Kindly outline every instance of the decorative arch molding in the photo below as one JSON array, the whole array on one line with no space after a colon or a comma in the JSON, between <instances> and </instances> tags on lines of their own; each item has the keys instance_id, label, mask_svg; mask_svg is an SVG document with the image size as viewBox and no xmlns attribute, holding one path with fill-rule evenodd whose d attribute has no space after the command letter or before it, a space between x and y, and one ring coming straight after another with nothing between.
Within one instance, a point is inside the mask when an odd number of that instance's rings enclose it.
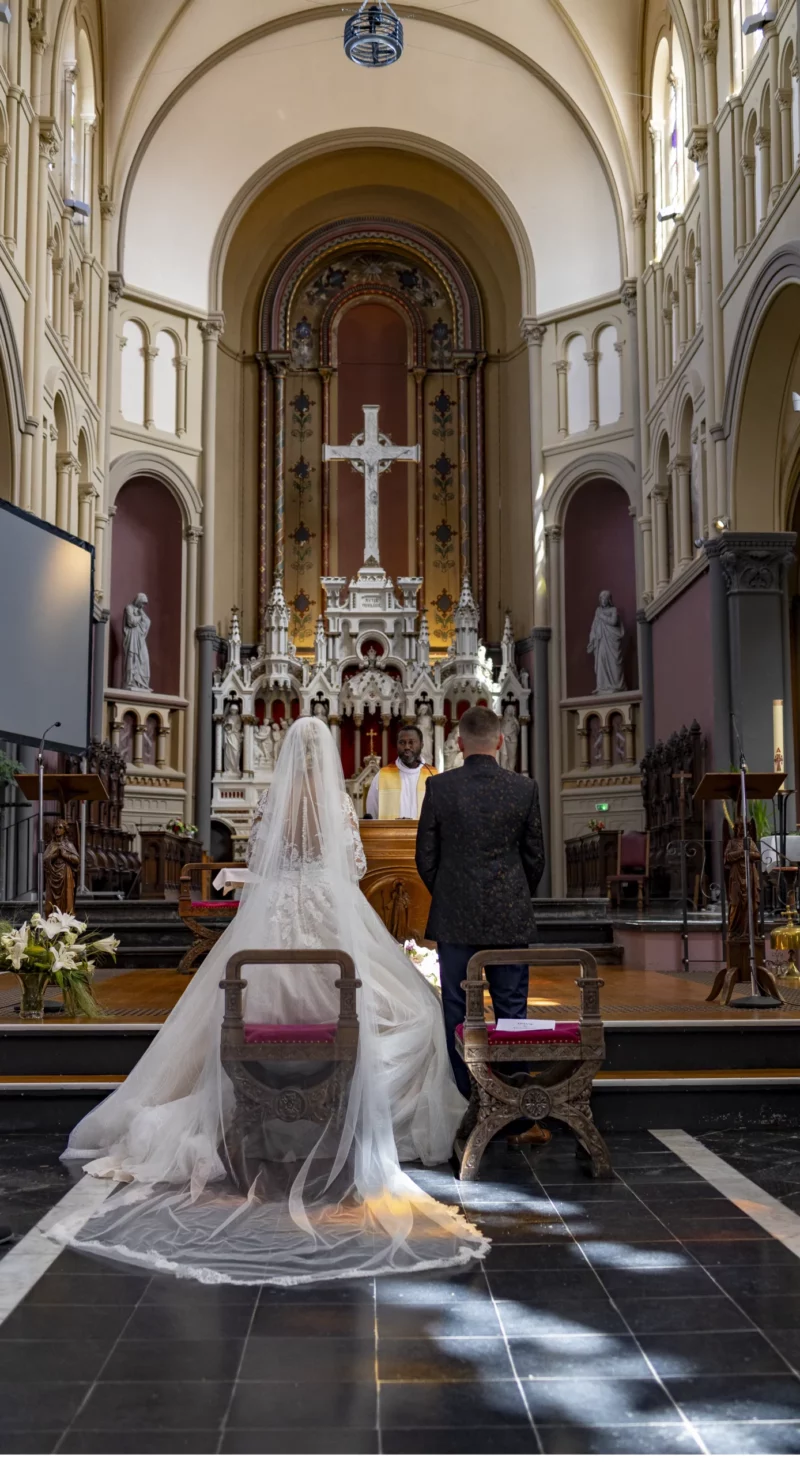
<instances>
[{"instance_id":1,"label":"decorative arch molding","mask_svg":"<svg viewBox=\"0 0 800 1476\"><path fill-rule=\"evenodd\" d=\"M230 244L243 217L263 192L280 177L299 164L337 152L368 148L392 148L405 153L415 153L440 163L468 181L487 199L505 227L514 248L520 273L523 316L535 315L536 287L534 259L527 231L515 207L493 179L465 155L435 140L409 132L394 130L351 129L335 131L309 139L301 146L285 150L252 176L233 200L218 230L211 256L209 287L210 312L222 311L224 270ZM460 263L467 276L472 276L452 248L446 247L453 261ZM442 248L445 244L431 232L421 232Z\"/></svg>"},{"instance_id":2,"label":"decorative arch molding","mask_svg":"<svg viewBox=\"0 0 800 1476\"><path fill-rule=\"evenodd\" d=\"M424 363L425 343L425 328L421 314L401 294L382 287L367 289L362 285L341 293L328 306L323 316L320 331L321 362L334 368L338 368L338 332L340 324L350 308L358 303L371 302L380 302L392 307L406 322L410 344L410 361L415 366Z\"/></svg>"},{"instance_id":3,"label":"decorative arch molding","mask_svg":"<svg viewBox=\"0 0 800 1476\"><path fill-rule=\"evenodd\" d=\"M618 484L627 495L631 509L638 509L638 491L635 467L628 459L615 453L587 453L563 468L552 481L545 494L544 508L549 526L562 523L569 502L575 492L589 481L603 479Z\"/></svg>"},{"instance_id":4,"label":"decorative arch molding","mask_svg":"<svg viewBox=\"0 0 800 1476\"><path fill-rule=\"evenodd\" d=\"M143 477L153 478L165 486L178 502L183 518L184 531L200 525L202 520L202 504L199 492L182 468L165 457L151 451L137 451L123 454L113 462L110 469L108 507L109 513L115 508L118 495L124 486L132 480Z\"/></svg>"},{"instance_id":5,"label":"decorative arch molding","mask_svg":"<svg viewBox=\"0 0 800 1476\"><path fill-rule=\"evenodd\" d=\"M628 275L628 252L625 219L633 203L634 171L624 131L614 109L608 108L611 125L620 146L629 197L624 208L621 193L607 154L589 121L566 89L530 56L483 28L459 17L439 12L431 14L403 4L397 6L400 16L412 16L417 22L464 35L497 52L535 78L557 98L583 133L597 159L610 193L616 221L622 279ZM119 230L117 238L117 269L124 276L124 251L127 216L135 180L151 142L165 118L200 79L231 56L257 42L290 29L321 20L341 20L341 6L336 4L323 4L308 10L277 17L233 38L200 63L180 81L147 125L137 146L120 192L116 175L120 154L119 146L113 166L112 195L121 194ZM220 272L216 248L212 256L209 311L217 311ZM532 294L523 304L523 315L536 315L535 298ZM295 148L286 152L296 160L303 154ZM490 177L471 165L476 176ZM523 227L521 236L528 241Z\"/></svg>"},{"instance_id":6,"label":"decorative arch molding","mask_svg":"<svg viewBox=\"0 0 800 1476\"><path fill-rule=\"evenodd\" d=\"M733 345L728 373L722 420L724 435L727 440L738 428L750 365L764 321L776 297L787 286L800 285L800 244L788 244L780 249L767 260L755 280L745 303Z\"/></svg>"},{"instance_id":7,"label":"decorative arch molding","mask_svg":"<svg viewBox=\"0 0 800 1476\"><path fill-rule=\"evenodd\" d=\"M0 366L9 396L10 406L13 410L12 419L21 435L29 429L21 360L11 318L5 296L0 289Z\"/></svg>"},{"instance_id":8,"label":"decorative arch molding","mask_svg":"<svg viewBox=\"0 0 800 1476\"><path fill-rule=\"evenodd\" d=\"M460 351L481 352L483 347L483 317L478 290L470 269L451 246L429 229L389 217L356 217L317 228L290 247L271 275L264 295L260 317L261 346L264 351L285 351L289 348L291 315L298 287L316 262L335 253L361 247L391 246L421 259L442 282L450 298L453 314L455 347ZM346 287L329 304L325 312L326 328L352 290ZM406 304L407 311L414 313L413 300ZM418 331L422 321L419 313L415 313Z\"/></svg>"}]
</instances>

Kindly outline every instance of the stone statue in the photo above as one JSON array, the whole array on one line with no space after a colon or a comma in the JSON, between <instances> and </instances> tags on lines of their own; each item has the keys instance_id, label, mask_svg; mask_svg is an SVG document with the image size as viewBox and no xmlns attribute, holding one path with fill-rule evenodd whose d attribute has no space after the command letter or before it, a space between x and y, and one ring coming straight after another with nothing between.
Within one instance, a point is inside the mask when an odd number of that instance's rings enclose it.
<instances>
[{"instance_id":1,"label":"stone statue","mask_svg":"<svg viewBox=\"0 0 800 1476\"><path fill-rule=\"evenodd\" d=\"M613 605L611 592L606 590L600 593L598 605L591 628L588 651L594 657L596 683L595 694L612 693L624 690L625 684L622 649L625 636L625 630L618 611Z\"/></svg>"},{"instance_id":2,"label":"stone statue","mask_svg":"<svg viewBox=\"0 0 800 1476\"><path fill-rule=\"evenodd\" d=\"M45 891L45 915L49 916L54 908L72 914L74 910L74 903L79 864L78 853L69 839L67 822L62 819L55 821L51 840L44 853Z\"/></svg>"},{"instance_id":3,"label":"stone statue","mask_svg":"<svg viewBox=\"0 0 800 1476\"><path fill-rule=\"evenodd\" d=\"M416 723L422 734L423 743L421 757L422 764L434 765L434 724L431 704L426 701L422 701L418 704Z\"/></svg>"},{"instance_id":4,"label":"stone statue","mask_svg":"<svg viewBox=\"0 0 800 1476\"><path fill-rule=\"evenodd\" d=\"M268 771L273 769L273 735L270 723L266 722L255 729L254 737L256 762L257 767Z\"/></svg>"},{"instance_id":5,"label":"stone statue","mask_svg":"<svg viewBox=\"0 0 800 1476\"><path fill-rule=\"evenodd\" d=\"M223 763L224 773L241 777L241 766L244 725L242 715L241 705L235 698L228 707L223 724L224 746L224 759Z\"/></svg>"},{"instance_id":6,"label":"stone statue","mask_svg":"<svg viewBox=\"0 0 800 1476\"><path fill-rule=\"evenodd\" d=\"M123 686L125 690L136 690L151 691L150 678L150 663L147 645L147 639L151 623L144 607L149 603L145 593L139 593L133 602L125 607L123 621L123 639L124 667Z\"/></svg>"},{"instance_id":7,"label":"stone statue","mask_svg":"<svg viewBox=\"0 0 800 1476\"><path fill-rule=\"evenodd\" d=\"M279 724L277 721L272 723L273 745L273 758L274 766L278 766L277 765L281 750L289 725L287 719L282 719Z\"/></svg>"},{"instance_id":8,"label":"stone statue","mask_svg":"<svg viewBox=\"0 0 800 1476\"><path fill-rule=\"evenodd\" d=\"M325 704L323 700L318 700L313 703L312 715L327 724L328 720L328 712Z\"/></svg>"},{"instance_id":9,"label":"stone statue","mask_svg":"<svg viewBox=\"0 0 800 1476\"><path fill-rule=\"evenodd\" d=\"M513 704L508 704L505 709L502 722L502 731L504 742L499 755L500 766L511 772L516 772L520 733L520 724Z\"/></svg>"},{"instance_id":10,"label":"stone statue","mask_svg":"<svg viewBox=\"0 0 800 1476\"><path fill-rule=\"evenodd\" d=\"M445 771L457 768L463 765L464 761L464 757L458 747L458 728L456 725L452 730L445 743L444 750L444 765Z\"/></svg>"}]
</instances>

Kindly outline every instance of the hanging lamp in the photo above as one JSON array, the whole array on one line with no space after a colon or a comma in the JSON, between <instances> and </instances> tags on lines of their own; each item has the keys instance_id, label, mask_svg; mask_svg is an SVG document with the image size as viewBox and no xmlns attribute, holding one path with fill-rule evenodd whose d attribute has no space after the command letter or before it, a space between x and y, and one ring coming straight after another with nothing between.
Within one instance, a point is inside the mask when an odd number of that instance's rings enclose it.
<instances>
[{"instance_id":1,"label":"hanging lamp","mask_svg":"<svg viewBox=\"0 0 800 1476\"><path fill-rule=\"evenodd\" d=\"M346 21L344 36L344 50L349 59L359 66L371 68L381 68L392 64L401 58L404 46L403 25L387 0L362 0L359 10Z\"/></svg>"}]
</instances>

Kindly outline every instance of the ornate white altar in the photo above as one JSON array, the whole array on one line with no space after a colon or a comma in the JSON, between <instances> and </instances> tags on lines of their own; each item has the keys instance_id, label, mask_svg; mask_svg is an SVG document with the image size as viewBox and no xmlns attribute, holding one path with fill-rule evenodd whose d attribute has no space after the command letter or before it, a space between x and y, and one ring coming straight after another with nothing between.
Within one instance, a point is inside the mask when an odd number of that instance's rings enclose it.
<instances>
[{"instance_id":1,"label":"ornate white altar","mask_svg":"<svg viewBox=\"0 0 800 1476\"><path fill-rule=\"evenodd\" d=\"M365 433L348 447L324 447L326 458L351 458L365 477L366 538L363 564L354 578L322 577L326 612L317 619L313 659L300 659L289 637L289 613L281 583L275 582L266 609L261 639L255 659L243 659L238 612L233 610L225 666L215 674L213 716L215 735L212 818L231 832L235 859L243 855L255 807L264 789L270 784L286 729L298 716L318 716L329 724L341 751L347 784L358 813L363 816L367 790L378 768L389 761L392 731L401 721L418 722L428 743L432 726L434 764L445 769L445 744L464 708L477 703L492 707L517 737L516 764L523 773L529 770L530 691L527 674L516 669L514 635L507 615L497 670L480 641L478 610L466 575L454 616L455 638L445 658L432 663L427 618L417 610L423 579L409 576L393 583L381 566L377 538L378 475L394 459L416 459L418 447L394 447L377 431L377 407L365 407ZM369 733L369 751L364 752L364 731Z\"/></svg>"}]
</instances>

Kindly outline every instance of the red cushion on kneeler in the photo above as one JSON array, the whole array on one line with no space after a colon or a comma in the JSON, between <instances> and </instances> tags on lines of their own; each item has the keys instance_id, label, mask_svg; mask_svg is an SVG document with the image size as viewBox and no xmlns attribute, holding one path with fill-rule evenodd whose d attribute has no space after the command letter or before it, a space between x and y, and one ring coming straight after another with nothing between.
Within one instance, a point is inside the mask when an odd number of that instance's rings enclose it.
<instances>
[{"instance_id":1,"label":"red cushion on kneeler","mask_svg":"<svg viewBox=\"0 0 800 1476\"><path fill-rule=\"evenodd\" d=\"M235 912L240 904L236 901L200 901L191 903L194 911L203 910L207 911L224 910L231 912Z\"/></svg>"},{"instance_id":2,"label":"red cushion on kneeler","mask_svg":"<svg viewBox=\"0 0 800 1476\"><path fill-rule=\"evenodd\" d=\"M250 1044L292 1042L302 1043L317 1042L330 1042L334 1040L337 1027L336 1021L319 1024L295 1025L278 1025L251 1023L246 1023L244 1027L244 1041Z\"/></svg>"},{"instance_id":3,"label":"red cushion on kneeler","mask_svg":"<svg viewBox=\"0 0 800 1476\"><path fill-rule=\"evenodd\" d=\"M487 1023L489 1042L522 1044L527 1043L546 1043L551 1041L559 1043L580 1043L580 1025L576 1022L558 1022L554 1031L532 1031L523 1033L498 1030L495 1024ZM459 1025L456 1030L457 1036L463 1040L463 1025Z\"/></svg>"}]
</instances>

